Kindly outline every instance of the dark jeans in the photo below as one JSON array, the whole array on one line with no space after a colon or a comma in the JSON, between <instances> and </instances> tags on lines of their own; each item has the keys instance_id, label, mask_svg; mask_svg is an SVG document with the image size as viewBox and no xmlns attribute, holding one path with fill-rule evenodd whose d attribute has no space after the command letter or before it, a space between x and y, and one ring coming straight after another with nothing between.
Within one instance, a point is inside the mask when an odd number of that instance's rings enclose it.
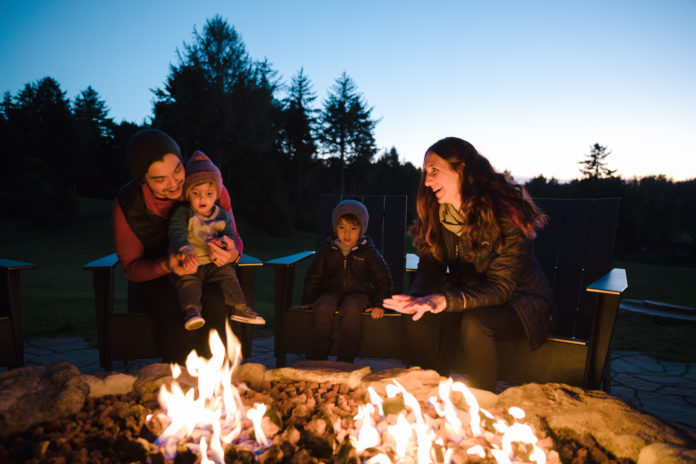
<instances>
[{"instance_id":1,"label":"dark jeans","mask_svg":"<svg viewBox=\"0 0 696 464\"><path fill-rule=\"evenodd\" d=\"M159 327L157 339L164 362L174 362L183 364L189 352L194 348L200 356L209 357L210 353L208 337L211 330L216 330L222 341L226 344L225 324L228 317L228 311L220 288L213 285L204 286L202 300L202 313L206 321L205 330L187 331L184 326L176 290L168 277L168 275L154 280L138 283L129 283L129 310L148 313L157 321Z\"/></svg>"},{"instance_id":2,"label":"dark jeans","mask_svg":"<svg viewBox=\"0 0 696 464\"><path fill-rule=\"evenodd\" d=\"M467 309L460 313L451 313L445 312L437 314L428 313L421 320L413 322L410 316L403 317L410 353L409 364L437 370L441 375L448 376L458 350L462 349L471 387L493 391L496 385L498 365L496 340L526 339L526 333L519 317L513 308L507 305ZM434 329L438 329L440 337L436 342Z\"/></svg>"},{"instance_id":3,"label":"dark jeans","mask_svg":"<svg viewBox=\"0 0 696 464\"><path fill-rule=\"evenodd\" d=\"M362 312L370 306L369 296L362 294L356 294L342 295L334 293L327 293L322 295L312 304L313 314L313 341L311 358L316 359L326 359L329 353L335 313L338 312L340 322L338 356L338 361L352 362L359 352L362 338Z\"/></svg>"},{"instance_id":4,"label":"dark jeans","mask_svg":"<svg viewBox=\"0 0 696 464\"><path fill-rule=\"evenodd\" d=\"M171 277L177 290L180 306L183 311L192 306L201 309L201 303L203 295L203 285L206 284L219 286L221 290L226 305L234 308L246 305L246 300L235 271L232 266L227 265L219 267L212 263L198 266L196 273L181 276L173 275Z\"/></svg>"}]
</instances>

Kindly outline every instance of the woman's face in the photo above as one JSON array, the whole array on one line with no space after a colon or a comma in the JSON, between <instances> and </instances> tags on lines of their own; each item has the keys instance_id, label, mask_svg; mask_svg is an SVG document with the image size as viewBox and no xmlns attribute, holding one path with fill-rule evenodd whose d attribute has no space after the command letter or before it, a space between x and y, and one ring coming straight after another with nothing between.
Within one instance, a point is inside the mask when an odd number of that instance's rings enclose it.
<instances>
[{"instance_id":1,"label":"woman's face","mask_svg":"<svg viewBox=\"0 0 696 464\"><path fill-rule=\"evenodd\" d=\"M156 198L175 200L181 198L185 176L185 169L179 157L171 153L164 156L162 160L153 162L149 167L145 177L145 181L153 193Z\"/></svg>"},{"instance_id":2,"label":"woman's face","mask_svg":"<svg viewBox=\"0 0 696 464\"><path fill-rule=\"evenodd\" d=\"M460 175L451 166L448 162L433 152L427 152L424 163L425 177L424 185L432 190L440 204L449 203L453 205L458 210L461 205L460 180Z\"/></svg>"}]
</instances>

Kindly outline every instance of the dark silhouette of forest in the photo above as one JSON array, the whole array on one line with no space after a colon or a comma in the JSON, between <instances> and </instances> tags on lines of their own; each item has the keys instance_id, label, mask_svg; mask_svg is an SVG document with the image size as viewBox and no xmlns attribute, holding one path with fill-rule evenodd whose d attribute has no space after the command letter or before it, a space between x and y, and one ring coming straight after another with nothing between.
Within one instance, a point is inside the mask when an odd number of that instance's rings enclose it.
<instances>
[{"instance_id":1,"label":"dark silhouette of forest","mask_svg":"<svg viewBox=\"0 0 696 464\"><path fill-rule=\"evenodd\" d=\"M373 111L348 73L341 73L321 101L301 68L288 82L282 82L268 61L250 58L239 35L225 20L218 16L208 20L201 31L194 30L192 41L182 45L162 87L153 90L154 102L148 125L124 121L116 124L110 116L107 104L91 86L69 100L57 81L49 76L25 85L15 96L6 91L0 105L0 152L3 158L0 173L0 214L4 223L24 223L47 228L76 214L77 197L113 199L119 187L128 180L124 151L127 140L135 131L147 126L161 129L175 137L186 157L196 149L204 151L220 167L236 214L269 233L279 235L291 227L314 231L319 193L378 194L407 194L412 208L420 174L419 168L401 161L395 148L379 153L375 144ZM622 203L615 258L654 263L694 265L696 258L696 179L676 183L662 176L625 180L606 170L606 176L592 175L588 159L584 161L583 179L563 183L540 176L526 183L531 196L560 197L620 196ZM594 159L602 161L608 153L602 152Z\"/></svg>"}]
</instances>

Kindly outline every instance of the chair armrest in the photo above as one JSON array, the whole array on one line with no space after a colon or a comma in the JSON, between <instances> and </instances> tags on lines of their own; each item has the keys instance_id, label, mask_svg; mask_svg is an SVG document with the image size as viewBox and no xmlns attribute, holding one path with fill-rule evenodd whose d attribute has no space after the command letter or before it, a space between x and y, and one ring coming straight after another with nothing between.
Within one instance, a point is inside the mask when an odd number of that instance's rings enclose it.
<instances>
[{"instance_id":1,"label":"chair armrest","mask_svg":"<svg viewBox=\"0 0 696 464\"><path fill-rule=\"evenodd\" d=\"M626 273L625 269L615 268L606 274L593 282L586 288L588 292L617 294L622 294L628 286L627 281Z\"/></svg>"},{"instance_id":2,"label":"chair armrest","mask_svg":"<svg viewBox=\"0 0 696 464\"><path fill-rule=\"evenodd\" d=\"M586 371L586 387L591 388L600 388L608 363L608 355L616 319L616 317L622 294L628 286L625 269L615 268L589 285L586 290L594 299L591 319L588 360Z\"/></svg>"},{"instance_id":3,"label":"chair armrest","mask_svg":"<svg viewBox=\"0 0 696 464\"><path fill-rule=\"evenodd\" d=\"M415 272L417 269L419 262L419 258L417 254L411 253L407 253L406 256L406 263L405 270L408 272Z\"/></svg>"},{"instance_id":4,"label":"chair armrest","mask_svg":"<svg viewBox=\"0 0 696 464\"><path fill-rule=\"evenodd\" d=\"M19 271L29 269L34 269L38 268L38 265L31 263L20 261L11 260L5 259L0 259L0 269L7 271Z\"/></svg>"},{"instance_id":5,"label":"chair armrest","mask_svg":"<svg viewBox=\"0 0 696 464\"><path fill-rule=\"evenodd\" d=\"M265 262L266 265L281 266L294 266L300 262L315 254L315 251L306 251L287 256L273 259Z\"/></svg>"},{"instance_id":6,"label":"chair armrest","mask_svg":"<svg viewBox=\"0 0 696 464\"><path fill-rule=\"evenodd\" d=\"M239 262L237 264L238 267L243 267L262 266L264 265L263 261L255 257L243 253L241 258Z\"/></svg>"},{"instance_id":7,"label":"chair armrest","mask_svg":"<svg viewBox=\"0 0 696 464\"><path fill-rule=\"evenodd\" d=\"M93 271L105 269L114 268L118 262L118 258L115 252L111 254L100 258L99 258L90 262L83 266L83 270L88 270Z\"/></svg>"}]
</instances>

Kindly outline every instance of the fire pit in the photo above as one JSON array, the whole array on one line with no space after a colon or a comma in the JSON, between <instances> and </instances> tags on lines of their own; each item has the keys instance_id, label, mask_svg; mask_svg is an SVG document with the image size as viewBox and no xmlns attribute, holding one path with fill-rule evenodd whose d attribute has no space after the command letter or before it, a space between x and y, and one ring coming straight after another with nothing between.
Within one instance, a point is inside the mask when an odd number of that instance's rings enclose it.
<instances>
[{"instance_id":1,"label":"fire pit","mask_svg":"<svg viewBox=\"0 0 696 464\"><path fill-rule=\"evenodd\" d=\"M130 393L89 398L78 412L59 419L46 421L0 438L0 462L116 462L189 463L258 462L267 463L352 462L386 463L391 462L457 462L550 462L639 462L638 452L625 453L602 446L599 436L555 425L549 416L526 416L523 410L489 393L468 389L463 383L441 378L433 371L399 369L395 372L370 373L369 368L344 372L328 368L332 363L319 364L320 370L280 369L264 372L263 366L239 365L240 353L232 333L228 333L228 350L214 334L210 340L213 356L207 360L190 353L185 370L173 365L168 375L155 376L146 382L141 380L166 365L152 366L137 378ZM661 450L662 457L683 454L688 460L691 443L654 418L638 425L646 437L656 429L664 429L658 441L669 442L670 450ZM537 386L545 397L576 393L571 387ZM509 397L523 404L530 395L516 397L515 388Z\"/></svg>"}]
</instances>

